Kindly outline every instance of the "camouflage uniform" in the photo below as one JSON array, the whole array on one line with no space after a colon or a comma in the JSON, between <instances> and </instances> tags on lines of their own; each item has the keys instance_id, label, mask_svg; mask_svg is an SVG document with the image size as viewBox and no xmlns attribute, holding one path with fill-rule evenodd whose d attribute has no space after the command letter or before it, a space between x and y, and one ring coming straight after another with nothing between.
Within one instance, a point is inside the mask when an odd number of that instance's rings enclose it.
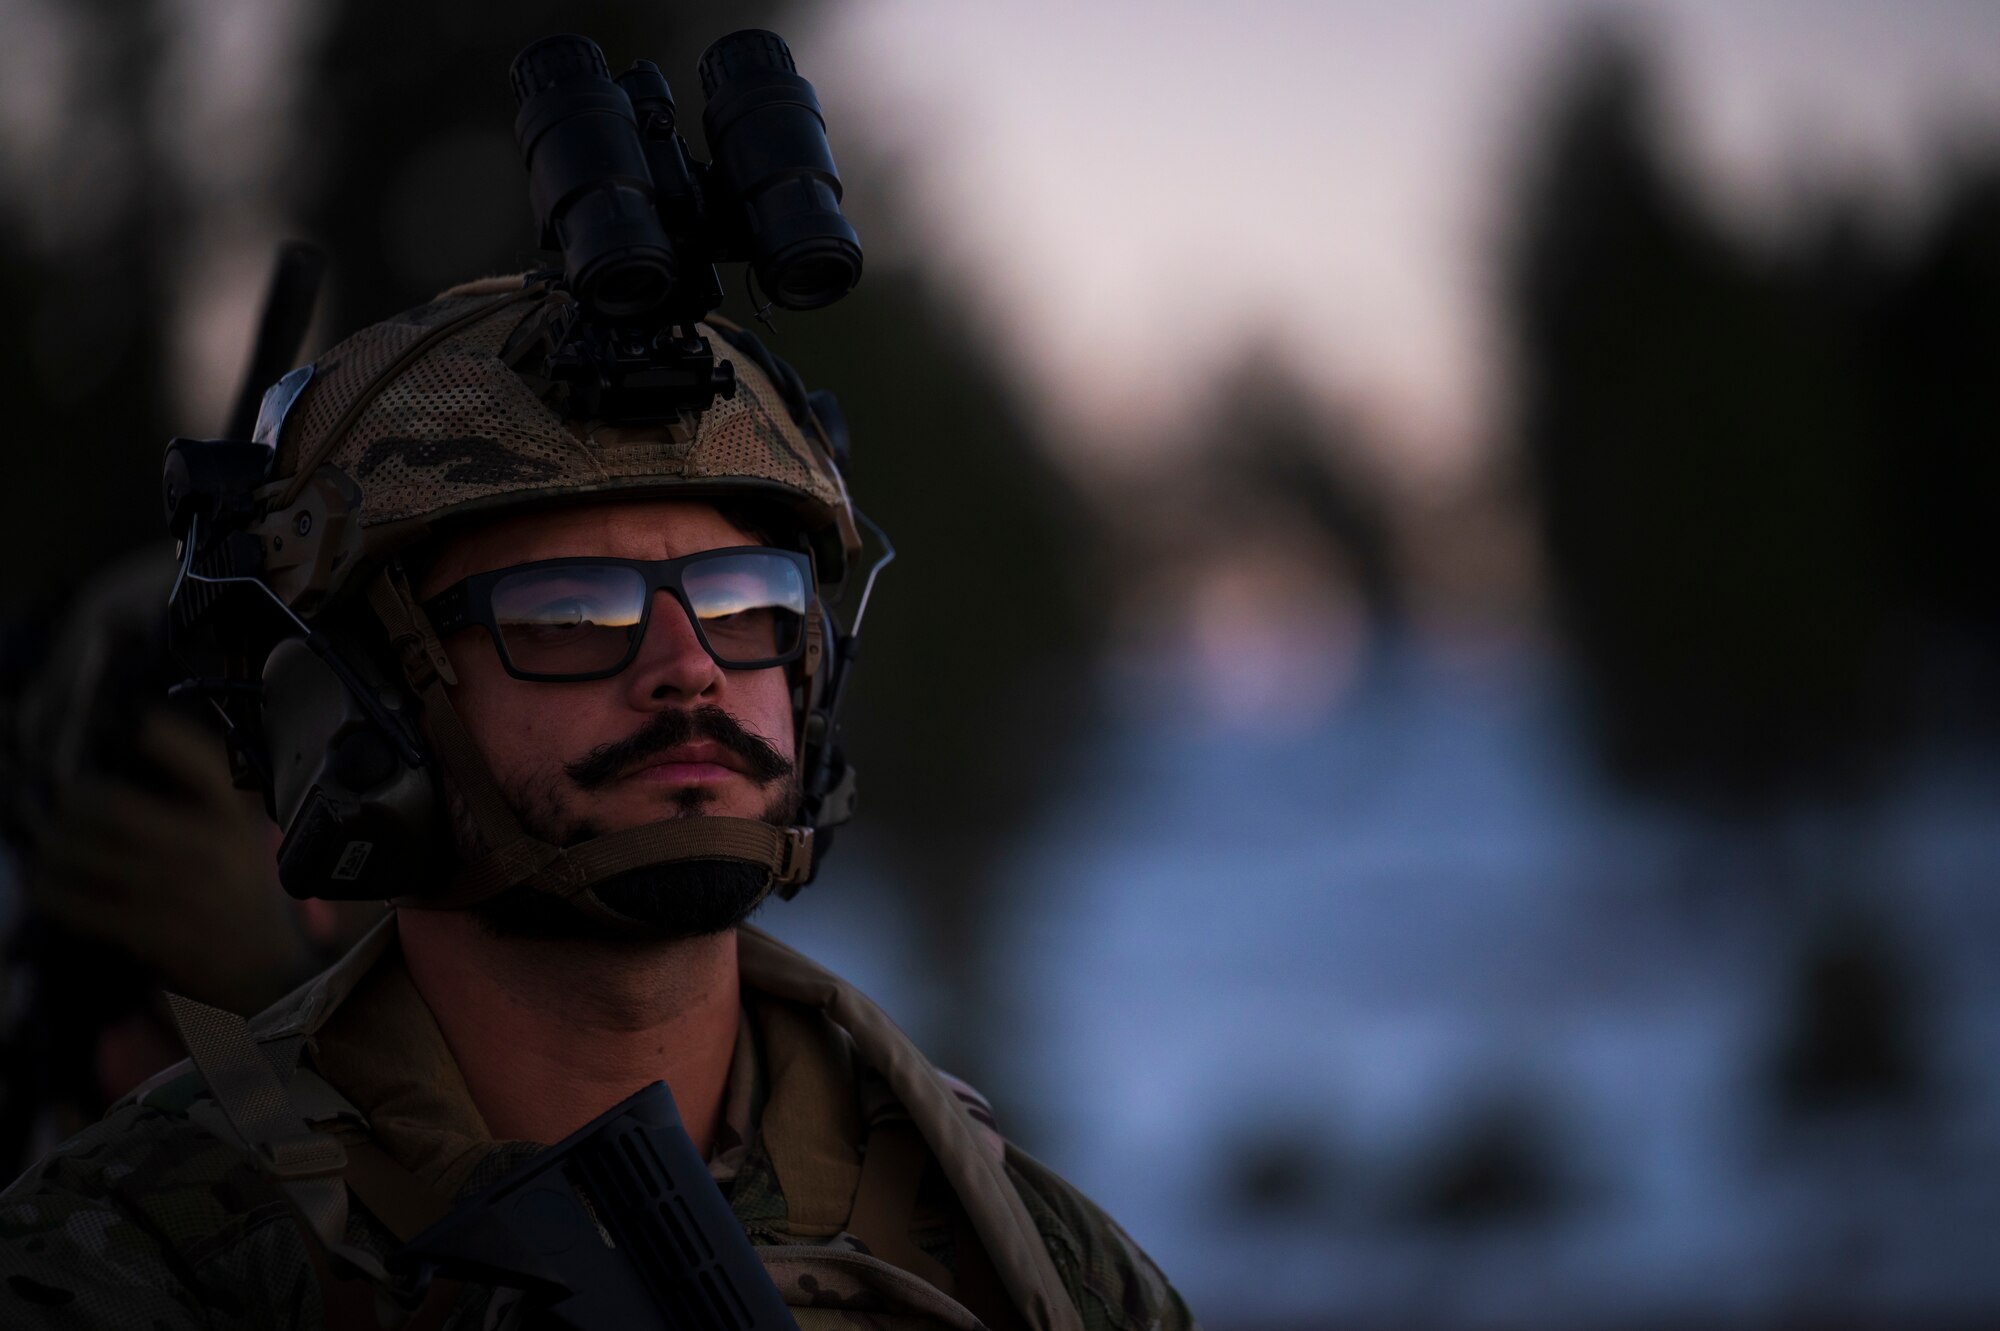
<instances>
[{"instance_id":1,"label":"camouflage uniform","mask_svg":"<svg viewBox=\"0 0 2000 1331\"><path fill-rule=\"evenodd\" d=\"M971 1327L981 1325L965 1305L984 1309L993 1326L1015 1317L994 1268L1023 1256L983 1240L967 1211L1019 1204L1060 1280L1060 1291L1091 1331L1153 1331L1194 1325L1184 1303L1116 1223L1040 1163L1003 1141L978 1094L917 1060L906 1039L874 1029L859 1040L838 1018L860 1007L880 1014L827 972L747 927L742 932L744 1012L725 1100L725 1124L710 1165L733 1210L802 1327ZM250 1154L187 1064L168 1071L0 1193L0 1324L10 1327L326 1326L328 1289L336 1301L373 1293L357 1281L326 1282L322 1254L289 1195ZM463 1197L488 1185L539 1149L532 1143L492 1141L426 1007L409 980L388 921L352 954L252 1023L258 1046L282 1070L300 1114L348 1147L346 1243L366 1253L385 1255L420 1221L376 1213L360 1166L386 1159L437 1197ZM440 1312L438 1326L472 1328L503 1324L512 1292L468 1284ZM977 1162L950 1158L971 1140L1011 1196L965 1199ZM908 1095L912 1077L944 1089L960 1124L941 1131L936 1098ZM911 1112L896 1094L926 1102Z\"/></svg>"}]
</instances>

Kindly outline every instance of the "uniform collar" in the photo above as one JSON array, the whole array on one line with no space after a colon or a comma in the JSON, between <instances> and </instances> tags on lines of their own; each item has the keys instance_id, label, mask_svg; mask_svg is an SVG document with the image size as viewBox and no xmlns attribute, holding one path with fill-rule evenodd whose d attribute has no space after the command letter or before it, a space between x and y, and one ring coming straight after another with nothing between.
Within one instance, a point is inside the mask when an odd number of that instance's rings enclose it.
<instances>
[{"instance_id":1,"label":"uniform collar","mask_svg":"<svg viewBox=\"0 0 2000 1331\"><path fill-rule=\"evenodd\" d=\"M397 949L396 919L390 910L340 959L251 1020L252 1036L261 1041L272 1041L294 1036L314 1036L388 951Z\"/></svg>"},{"instance_id":2,"label":"uniform collar","mask_svg":"<svg viewBox=\"0 0 2000 1331\"><path fill-rule=\"evenodd\" d=\"M407 972L392 916L374 929L338 963L257 1021L259 1039L308 1036L315 1070L362 1114L377 1145L424 1183L447 1196L456 1196L475 1176L481 1162L503 1145L535 1150L535 1144L498 1142L480 1113L434 1017ZM755 1132L759 1057L751 1021L741 1020L724 1095L724 1123L709 1164L718 1178L733 1177Z\"/></svg>"}]
</instances>

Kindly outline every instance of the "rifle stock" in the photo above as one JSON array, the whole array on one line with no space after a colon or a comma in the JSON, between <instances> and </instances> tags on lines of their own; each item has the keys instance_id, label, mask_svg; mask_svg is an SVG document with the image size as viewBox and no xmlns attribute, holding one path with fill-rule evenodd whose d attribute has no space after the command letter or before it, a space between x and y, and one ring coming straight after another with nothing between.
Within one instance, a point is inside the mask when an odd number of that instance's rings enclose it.
<instances>
[{"instance_id":1,"label":"rifle stock","mask_svg":"<svg viewBox=\"0 0 2000 1331\"><path fill-rule=\"evenodd\" d=\"M427 1267L433 1275L522 1289L548 1325L584 1331L653 1326L689 1331L797 1331L794 1321L688 1136L665 1082L654 1082L526 1163L410 1240L398 1255L398 1264Z\"/></svg>"}]
</instances>

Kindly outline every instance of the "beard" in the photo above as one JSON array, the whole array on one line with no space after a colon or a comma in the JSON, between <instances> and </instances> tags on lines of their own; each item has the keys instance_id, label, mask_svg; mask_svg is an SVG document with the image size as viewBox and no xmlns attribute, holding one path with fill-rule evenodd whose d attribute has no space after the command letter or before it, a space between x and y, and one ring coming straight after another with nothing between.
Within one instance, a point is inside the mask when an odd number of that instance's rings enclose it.
<instances>
[{"instance_id":1,"label":"beard","mask_svg":"<svg viewBox=\"0 0 2000 1331\"><path fill-rule=\"evenodd\" d=\"M564 899L519 884L468 908L492 936L506 938L605 941L664 940L717 934L744 922L768 894L770 871L766 866L722 859L693 859L642 866L599 882L589 889L604 906L634 922L628 926L598 919ZM802 807L802 793L795 763L716 706L661 712L632 735L598 748L551 774L511 784L502 781L502 790L524 833L565 849L604 834L596 823L566 813L562 796L567 788L589 792L617 780L641 760L699 738L718 744L738 758L746 775L769 794L758 818L777 827L794 825ZM473 863L487 851L459 792L448 778L445 791L461 859ZM667 819L701 816L715 797L702 787L685 787L673 792Z\"/></svg>"}]
</instances>

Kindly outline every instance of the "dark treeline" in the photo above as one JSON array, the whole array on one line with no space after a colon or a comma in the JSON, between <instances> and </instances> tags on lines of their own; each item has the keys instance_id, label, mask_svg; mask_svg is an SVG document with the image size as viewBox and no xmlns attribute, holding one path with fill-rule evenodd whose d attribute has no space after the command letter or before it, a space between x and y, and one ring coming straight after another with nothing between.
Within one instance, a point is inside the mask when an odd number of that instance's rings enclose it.
<instances>
[{"instance_id":1,"label":"dark treeline","mask_svg":"<svg viewBox=\"0 0 2000 1331\"><path fill-rule=\"evenodd\" d=\"M2000 612L1992 592L2000 557L1988 536L2000 511L2000 161L1966 162L1908 239L1878 239L1862 225L1864 199L1835 198L1802 210L1784 241L1755 242L1731 230L1671 165L1647 69L1633 48L1601 33L1581 48L1525 186L1508 271L1521 415L1516 426L1536 496L1560 622L1589 674L1598 733L1614 771L1642 786L1748 813L1799 797L1862 794L1879 777L1918 714L1945 705L1991 713Z\"/></svg>"},{"instance_id":2,"label":"dark treeline","mask_svg":"<svg viewBox=\"0 0 2000 1331\"><path fill-rule=\"evenodd\" d=\"M68 143L57 147L55 169L71 180L7 180L0 189L0 299L13 314L0 329L0 352L10 406L6 522L0 525L0 555L9 571L0 606L19 608L161 533L157 472L167 418L169 313L173 296L172 254L180 232L180 194L148 125L149 103L141 90L150 87L166 40L159 23L134 22L127 6L111 0L84 0L71 9L90 46L89 105L57 107L51 121ZM30 215L53 195L68 205L57 221ZM100 165L85 178L62 157Z\"/></svg>"},{"instance_id":3,"label":"dark treeline","mask_svg":"<svg viewBox=\"0 0 2000 1331\"><path fill-rule=\"evenodd\" d=\"M1592 738L1618 781L1698 814L1712 835L1689 861L1691 898L1743 920L1773 910L1792 943L1764 1087L1775 1122L1862 1105L1920 1109L1941 1089L1923 975L1879 834L1881 800L1918 747L1977 744L1989 756L2000 681L2000 552L1992 543L2000 499L2000 155L1961 157L1924 213L1899 234L1866 226L1872 199L1854 194L1804 201L1778 239L1754 240L1732 226L1670 162L1667 125L1639 49L1600 30L1579 45L1522 185L1507 272L1519 415L1513 426L1534 496L1559 626L1585 679Z\"/></svg>"}]
</instances>

